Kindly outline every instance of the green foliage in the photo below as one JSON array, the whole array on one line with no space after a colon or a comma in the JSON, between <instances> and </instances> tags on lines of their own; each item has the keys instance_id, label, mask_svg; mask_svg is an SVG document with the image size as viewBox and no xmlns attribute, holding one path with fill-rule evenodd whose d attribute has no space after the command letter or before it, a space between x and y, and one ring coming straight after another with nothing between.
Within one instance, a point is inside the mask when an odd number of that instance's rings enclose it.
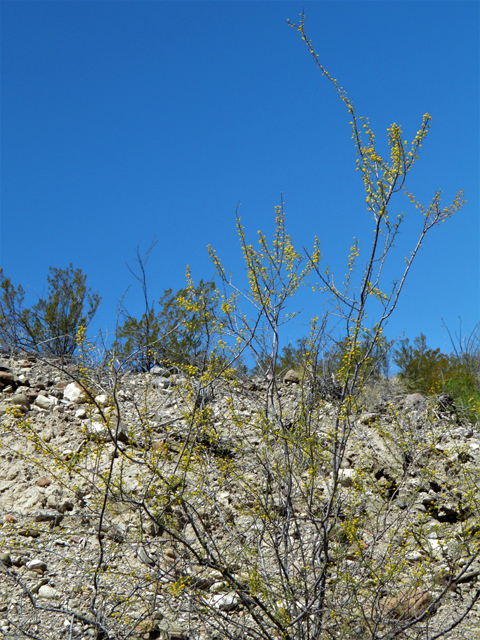
<instances>
[{"instance_id":1,"label":"green foliage","mask_svg":"<svg viewBox=\"0 0 480 640\"><path fill-rule=\"evenodd\" d=\"M4 275L2 267L0 269L0 347L3 350L16 349L19 345L21 330L19 319L19 314L23 304L24 296L24 291L20 285L15 289L9 278Z\"/></svg>"},{"instance_id":2,"label":"green foliage","mask_svg":"<svg viewBox=\"0 0 480 640\"><path fill-rule=\"evenodd\" d=\"M406 339L401 341L398 348L394 351L393 360L399 370L398 375L410 391L432 394L448 391L457 400L460 405L467 407L473 402L480 399L480 393L478 377L474 366L475 362L470 358L465 358L461 354L455 353L448 355L441 353L440 349L433 350L428 348L425 335L422 334L414 339L413 345Z\"/></svg>"},{"instance_id":3,"label":"green foliage","mask_svg":"<svg viewBox=\"0 0 480 640\"><path fill-rule=\"evenodd\" d=\"M361 338L356 338L353 349L351 337L346 337L336 342L324 358L323 367L324 371L334 375L340 379L351 378L357 369L357 376L361 376L363 381L375 379L388 375L389 367L388 351L391 345L381 334L377 335L365 329Z\"/></svg>"},{"instance_id":4,"label":"green foliage","mask_svg":"<svg viewBox=\"0 0 480 640\"><path fill-rule=\"evenodd\" d=\"M279 363L278 367L282 373L292 369L297 371L301 371L305 364L305 355L307 347L306 342L307 342L306 338L301 338L296 341L296 347L291 342L285 346L284 346L279 356Z\"/></svg>"},{"instance_id":5,"label":"green foliage","mask_svg":"<svg viewBox=\"0 0 480 640\"><path fill-rule=\"evenodd\" d=\"M209 317L217 304L214 281L206 282L202 280L194 289L188 287L173 293L172 289L165 290L158 303L159 311L155 312L154 302L139 320L126 312L123 325L117 329L115 342L112 346L113 353L120 359L128 359L130 367L143 371L148 371L156 364L172 364L177 366L197 364L206 356L206 346L210 329ZM195 310L191 309L194 302Z\"/></svg>"},{"instance_id":6,"label":"green foliage","mask_svg":"<svg viewBox=\"0 0 480 640\"><path fill-rule=\"evenodd\" d=\"M427 347L426 337L423 333L414 339L413 346L408 338L400 341L393 354L393 362L398 368L398 376L410 391L428 394L440 393L444 388L449 377L448 373L451 365L450 358L438 349L433 350Z\"/></svg>"},{"instance_id":7,"label":"green foliage","mask_svg":"<svg viewBox=\"0 0 480 640\"><path fill-rule=\"evenodd\" d=\"M457 401L457 403L467 411L467 419L474 422L478 417L477 412L473 411L474 407L480 407L480 386L478 377L472 369L465 363L452 361L448 373L448 378L446 382L446 388Z\"/></svg>"},{"instance_id":8,"label":"green foliage","mask_svg":"<svg viewBox=\"0 0 480 640\"><path fill-rule=\"evenodd\" d=\"M59 357L72 356L77 346L76 335L80 326L87 327L96 313L101 297L86 286L87 276L83 274L81 269L75 269L72 264L64 269L49 267L48 285L46 297L39 298L38 302L30 308L23 308L24 292L20 285L16 291L9 279L1 273L2 298L0 304L0 321L3 327L7 327L11 345L27 347L43 355Z\"/></svg>"},{"instance_id":9,"label":"green foliage","mask_svg":"<svg viewBox=\"0 0 480 640\"><path fill-rule=\"evenodd\" d=\"M275 372L277 376L281 376L291 369L301 372L305 365L306 338L300 338L294 343L290 342L284 346L278 356L275 368ZM271 362L271 357L265 353L256 357L256 363L252 370L252 375L260 375L265 374L269 370Z\"/></svg>"}]
</instances>

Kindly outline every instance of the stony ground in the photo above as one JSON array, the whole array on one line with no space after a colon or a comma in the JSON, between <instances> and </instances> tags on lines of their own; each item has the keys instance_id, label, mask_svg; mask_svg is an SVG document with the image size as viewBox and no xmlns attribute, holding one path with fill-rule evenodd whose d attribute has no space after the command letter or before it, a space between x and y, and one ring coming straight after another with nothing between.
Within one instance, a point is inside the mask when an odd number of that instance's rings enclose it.
<instances>
[{"instance_id":1,"label":"stony ground","mask_svg":"<svg viewBox=\"0 0 480 640\"><path fill-rule=\"evenodd\" d=\"M328 463L336 412L332 401L316 402L293 372L277 386L276 408L280 407L283 430L290 425L289 445L282 445L282 433L266 429L260 417L267 403L267 384L259 380L217 380L203 391L197 381L159 369L149 374L126 374L119 380L89 377L87 387L97 402L93 404L71 377L83 378L77 366L65 370L31 359L5 358L0 363L0 517L0 632L7 638L253 638L255 607L238 595L247 592L281 616L283 609L278 578L279 539L286 546L297 584L307 584L308 554L319 534L320 511L324 514L332 495L332 471ZM480 530L480 431L463 420L448 397L429 401L418 394L407 396L386 381L366 393L357 413L349 417L350 432L338 477L341 507L331 532L331 565L328 580L339 615L357 622L348 629L332 617L330 638L432 638L471 639L480 636L478 535ZM307 442L296 433L307 404L314 419L306 422L319 462L313 480ZM295 449L294 478L287 490L284 480L288 447ZM444 597L417 626L410 624L444 593ZM357 513L362 515L362 527L348 528ZM271 628L264 637L278 637ZM104 501L107 480L109 500Z\"/></svg>"}]
</instances>

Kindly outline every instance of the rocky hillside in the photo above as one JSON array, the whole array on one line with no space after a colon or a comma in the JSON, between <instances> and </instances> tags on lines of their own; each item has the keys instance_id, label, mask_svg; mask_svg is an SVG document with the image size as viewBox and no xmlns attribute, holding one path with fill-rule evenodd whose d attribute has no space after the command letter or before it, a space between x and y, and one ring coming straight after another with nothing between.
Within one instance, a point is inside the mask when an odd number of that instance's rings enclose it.
<instances>
[{"instance_id":1,"label":"rocky hillside","mask_svg":"<svg viewBox=\"0 0 480 640\"><path fill-rule=\"evenodd\" d=\"M64 369L31 358L4 358L0 363L0 518L0 630L5 638L299 638L363 638L471 639L479 636L480 431L462 420L449 396L432 399L402 394L401 389L385 379L342 405L315 392L292 371L281 381L217 379L207 381L157 368L148 374L128 373L120 377L72 365Z\"/></svg>"}]
</instances>

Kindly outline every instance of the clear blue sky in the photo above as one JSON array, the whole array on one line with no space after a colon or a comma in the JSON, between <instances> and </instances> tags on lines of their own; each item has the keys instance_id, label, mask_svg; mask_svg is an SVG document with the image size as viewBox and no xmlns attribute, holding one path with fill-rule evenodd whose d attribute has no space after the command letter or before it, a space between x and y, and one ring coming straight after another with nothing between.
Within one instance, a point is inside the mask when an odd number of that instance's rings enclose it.
<instances>
[{"instance_id":1,"label":"clear blue sky","mask_svg":"<svg viewBox=\"0 0 480 640\"><path fill-rule=\"evenodd\" d=\"M297 32L287 26L287 18L296 21L305 5L306 30L327 69L347 91L359 115L368 116L381 150L385 150L386 129L393 121L402 125L407 141L415 136L425 111L432 115L432 128L407 185L426 205L437 189L443 189L446 205L461 188L469 202L457 216L432 232L417 259L397 311L385 333L389 336L426 334L430 346L447 349L441 319L454 331L461 316L464 328L472 328L480 319L479 98L479 3L475 1L186 2L20 1L1 1L2 122L1 189L1 266L14 283L41 293L49 266L64 267L71 263L88 274L88 284L103 297L92 331L114 329L117 305L129 284L133 284L124 301L132 315L141 315L140 294L125 264L133 265L137 244L145 251L155 236L159 241L150 258L147 272L150 297L158 300L165 289L185 287L184 270L189 263L196 281L215 276L205 247L210 243L243 283L243 267L234 224L236 203L253 244L258 230L272 232L275 208L283 191L288 228L297 247L312 246L314 234L320 237L324 258L341 280L353 236L362 239L362 251L367 252L372 234L345 108L330 85L316 68ZM389 272L392 281L417 236L419 214L400 196L396 210L409 214ZM297 305L306 309L300 321L321 313L322 300L303 291ZM285 335L293 340L307 331L301 324L291 324Z\"/></svg>"}]
</instances>

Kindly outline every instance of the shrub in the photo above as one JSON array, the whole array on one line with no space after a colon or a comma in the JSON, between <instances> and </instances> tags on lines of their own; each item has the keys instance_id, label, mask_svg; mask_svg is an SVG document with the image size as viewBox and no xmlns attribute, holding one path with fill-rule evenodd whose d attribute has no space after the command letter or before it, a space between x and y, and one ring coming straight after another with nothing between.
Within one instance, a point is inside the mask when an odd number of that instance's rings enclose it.
<instances>
[{"instance_id":1,"label":"shrub","mask_svg":"<svg viewBox=\"0 0 480 640\"><path fill-rule=\"evenodd\" d=\"M205 357L206 335L208 331L208 315L216 305L215 283L202 281L192 290L187 288L181 289L174 294L171 288L165 291L158 303L158 312L155 311L154 302L138 319L124 310L124 323L116 330L116 339L112 346L112 351L118 359L127 362L129 367L142 371L148 371L156 364L173 365L180 367L187 364L198 365L200 360ZM187 307L187 300L191 304L194 300L198 305L195 311Z\"/></svg>"},{"instance_id":2,"label":"shrub","mask_svg":"<svg viewBox=\"0 0 480 640\"><path fill-rule=\"evenodd\" d=\"M432 350L427 347L425 334L421 335L415 338L412 346L408 338L401 341L393 353L393 362L398 368L398 375L410 391L431 394L438 393L444 389L446 382L449 377L448 373L451 365L450 358L440 352L440 349Z\"/></svg>"},{"instance_id":3,"label":"shrub","mask_svg":"<svg viewBox=\"0 0 480 640\"><path fill-rule=\"evenodd\" d=\"M64 269L49 267L47 297L40 298L31 308L23 308L24 291L20 285L16 291L9 278L0 272L2 296L0 303L0 323L10 344L32 350L43 355L59 357L72 356L77 347L76 336L79 327L87 327L93 319L100 302L100 296L86 286L87 276L83 274L81 269L75 269L72 264Z\"/></svg>"}]
</instances>

